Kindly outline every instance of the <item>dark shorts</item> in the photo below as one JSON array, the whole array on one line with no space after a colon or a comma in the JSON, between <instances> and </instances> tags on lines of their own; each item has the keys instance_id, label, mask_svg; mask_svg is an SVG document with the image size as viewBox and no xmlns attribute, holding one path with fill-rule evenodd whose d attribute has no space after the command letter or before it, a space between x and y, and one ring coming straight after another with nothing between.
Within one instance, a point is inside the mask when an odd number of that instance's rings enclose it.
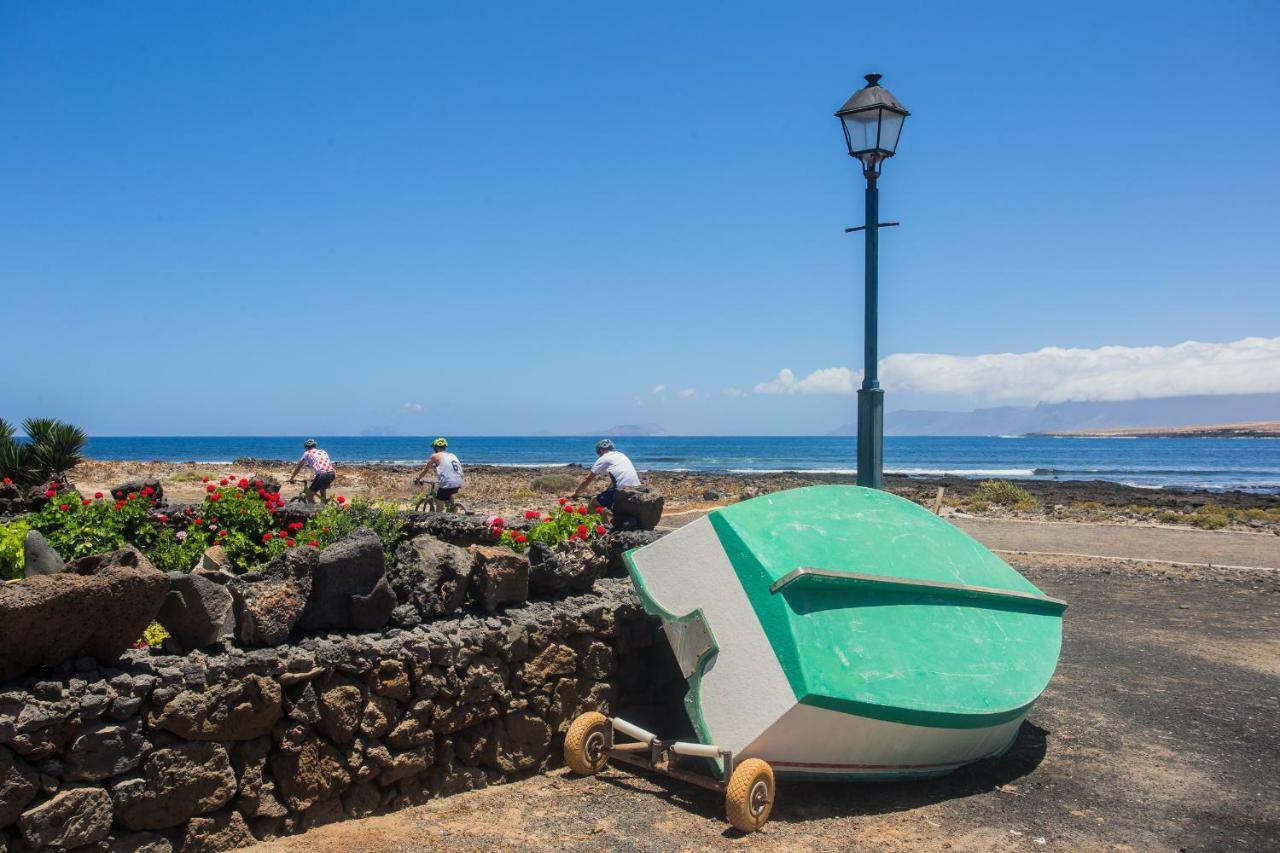
<instances>
[{"instance_id":1,"label":"dark shorts","mask_svg":"<svg viewBox=\"0 0 1280 853\"><path fill-rule=\"evenodd\" d=\"M450 501L459 491L461 487L437 487L435 494L435 499L446 501Z\"/></svg>"},{"instance_id":2,"label":"dark shorts","mask_svg":"<svg viewBox=\"0 0 1280 853\"><path fill-rule=\"evenodd\" d=\"M611 486L607 489L595 497L595 502L598 506L611 509L613 506L617 491L617 487Z\"/></svg>"},{"instance_id":3,"label":"dark shorts","mask_svg":"<svg viewBox=\"0 0 1280 853\"><path fill-rule=\"evenodd\" d=\"M318 474L314 478L310 486L310 491L317 492L322 491L330 487L336 479L336 473L332 471Z\"/></svg>"}]
</instances>

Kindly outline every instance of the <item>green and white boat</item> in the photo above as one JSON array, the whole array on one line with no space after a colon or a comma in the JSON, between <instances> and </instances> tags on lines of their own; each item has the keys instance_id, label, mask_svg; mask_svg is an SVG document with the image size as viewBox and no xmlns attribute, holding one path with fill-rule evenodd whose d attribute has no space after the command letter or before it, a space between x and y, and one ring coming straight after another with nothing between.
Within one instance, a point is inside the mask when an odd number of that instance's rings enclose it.
<instances>
[{"instance_id":1,"label":"green and white boat","mask_svg":"<svg viewBox=\"0 0 1280 853\"><path fill-rule=\"evenodd\" d=\"M780 775L851 779L920 778L944 774L970 762L999 755L1010 747L1024 718L1053 675L1059 655L1064 602L1047 596L984 546L930 511L887 492L851 486L817 486L775 493L719 509L656 542L627 554L631 576L647 610L662 617L666 634L689 683L686 707L708 756L730 757L733 766L756 757ZM692 745L682 745L683 754L700 754Z\"/></svg>"}]
</instances>

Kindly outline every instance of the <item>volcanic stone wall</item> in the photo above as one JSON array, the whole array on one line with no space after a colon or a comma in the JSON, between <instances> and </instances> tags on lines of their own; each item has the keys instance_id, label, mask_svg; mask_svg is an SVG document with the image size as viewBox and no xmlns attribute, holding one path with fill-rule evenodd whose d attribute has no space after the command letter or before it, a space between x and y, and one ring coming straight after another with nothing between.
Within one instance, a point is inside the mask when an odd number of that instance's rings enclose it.
<instances>
[{"instance_id":1,"label":"volcanic stone wall","mask_svg":"<svg viewBox=\"0 0 1280 853\"><path fill-rule=\"evenodd\" d=\"M272 648L193 652L179 657L130 652L110 669L83 658L0 687L0 850L69 849L124 851L197 851L229 849L348 817L361 817L533 773L558 762L563 733L576 714L593 709L611 712L624 705L655 726L654 713L671 715L685 687L656 622L644 614L626 579L603 579L590 592L508 608L497 615L475 614L371 634L320 634Z\"/></svg>"}]
</instances>

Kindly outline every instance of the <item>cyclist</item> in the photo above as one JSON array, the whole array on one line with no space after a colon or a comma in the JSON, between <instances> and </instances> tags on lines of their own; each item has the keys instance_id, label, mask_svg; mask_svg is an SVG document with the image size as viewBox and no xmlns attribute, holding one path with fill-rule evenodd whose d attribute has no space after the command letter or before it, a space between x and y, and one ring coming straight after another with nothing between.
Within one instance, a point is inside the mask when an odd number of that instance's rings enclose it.
<instances>
[{"instance_id":1,"label":"cyclist","mask_svg":"<svg viewBox=\"0 0 1280 853\"><path fill-rule=\"evenodd\" d=\"M607 475L610 481L610 485L593 500L597 508L607 510L612 510L617 490L621 488L641 486L641 481L631 460L623 453L615 449L611 439L602 439L596 445L597 459L571 496L575 500L585 490L592 480L601 475Z\"/></svg>"},{"instance_id":2,"label":"cyclist","mask_svg":"<svg viewBox=\"0 0 1280 853\"><path fill-rule=\"evenodd\" d=\"M448 441L440 436L432 442L433 454L415 478L413 484L420 484L434 470L437 475L437 482L428 498L432 512L439 511L438 502L443 504L449 512L466 511L464 506L454 498L463 485L463 468L457 456L448 451Z\"/></svg>"},{"instance_id":3,"label":"cyclist","mask_svg":"<svg viewBox=\"0 0 1280 853\"><path fill-rule=\"evenodd\" d=\"M327 491L336 478L336 472L328 454L317 446L315 439L307 439L304 443L304 453L289 476L288 481L295 484L298 474L304 465L312 469L314 476L304 493L306 500L311 503L318 496L324 504L329 501Z\"/></svg>"}]
</instances>

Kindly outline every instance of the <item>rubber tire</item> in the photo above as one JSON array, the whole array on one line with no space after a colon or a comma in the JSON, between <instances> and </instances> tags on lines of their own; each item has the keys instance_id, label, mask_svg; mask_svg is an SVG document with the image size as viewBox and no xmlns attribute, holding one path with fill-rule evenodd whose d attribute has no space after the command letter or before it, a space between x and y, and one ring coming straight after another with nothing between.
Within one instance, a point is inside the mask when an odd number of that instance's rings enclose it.
<instances>
[{"instance_id":1,"label":"rubber tire","mask_svg":"<svg viewBox=\"0 0 1280 853\"><path fill-rule=\"evenodd\" d=\"M735 768L728 783L725 796L727 819L733 827L745 833L753 832L761 828L768 820L774 803L776 790L773 771L769 764L763 760L752 758L744 761ZM767 798L763 808L757 813L753 814L751 802L752 793L761 782L766 786Z\"/></svg>"},{"instance_id":2,"label":"rubber tire","mask_svg":"<svg viewBox=\"0 0 1280 853\"><path fill-rule=\"evenodd\" d=\"M586 776L595 775L605 768L608 762L607 753L602 751L594 764L587 752L588 740L595 734L602 733L608 724L608 718L600 713L592 711L584 713L575 718L567 731L564 743L564 759L567 766L576 774Z\"/></svg>"}]
</instances>

